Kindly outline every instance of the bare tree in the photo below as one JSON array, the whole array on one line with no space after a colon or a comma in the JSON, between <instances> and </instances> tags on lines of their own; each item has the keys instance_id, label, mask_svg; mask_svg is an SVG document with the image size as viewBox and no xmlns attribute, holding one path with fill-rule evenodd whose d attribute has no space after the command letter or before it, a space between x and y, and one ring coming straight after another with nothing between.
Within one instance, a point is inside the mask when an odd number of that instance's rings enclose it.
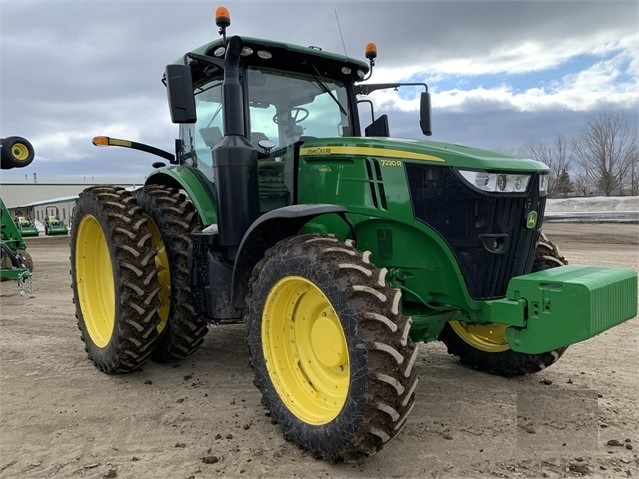
<instances>
[{"instance_id":1,"label":"bare tree","mask_svg":"<svg viewBox=\"0 0 639 479\"><path fill-rule=\"evenodd\" d=\"M520 155L539 161L550 167L548 194L552 197L556 192L557 182L562 171L568 171L571 161L568 141L561 135L557 135L554 140L552 145L548 145L542 142L535 140L530 140L523 145L520 150Z\"/></svg>"},{"instance_id":2,"label":"bare tree","mask_svg":"<svg viewBox=\"0 0 639 479\"><path fill-rule=\"evenodd\" d=\"M630 195L635 196L639 194L639 150L638 152L636 143L635 145L634 153L630 153L630 164L627 175L626 188Z\"/></svg>"},{"instance_id":3,"label":"bare tree","mask_svg":"<svg viewBox=\"0 0 639 479\"><path fill-rule=\"evenodd\" d=\"M579 196L587 197L590 190L590 186L589 181L586 176L586 175L581 168L575 172L573 186L574 184L574 189Z\"/></svg>"},{"instance_id":4,"label":"bare tree","mask_svg":"<svg viewBox=\"0 0 639 479\"><path fill-rule=\"evenodd\" d=\"M587 181L593 185L606 196L611 196L615 191L621 194L626 175L636 161L637 151L637 132L632 128L624 115L619 112L603 112L597 114L589 115L586 120L586 124L580 131L580 136L573 141L572 147L578 162L586 176Z\"/></svg>"}]
</instances>

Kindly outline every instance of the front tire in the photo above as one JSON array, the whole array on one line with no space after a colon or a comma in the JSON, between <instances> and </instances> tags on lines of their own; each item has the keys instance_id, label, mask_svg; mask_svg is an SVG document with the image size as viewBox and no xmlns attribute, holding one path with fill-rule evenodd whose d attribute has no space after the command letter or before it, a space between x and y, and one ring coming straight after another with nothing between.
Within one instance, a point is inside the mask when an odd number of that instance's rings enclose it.
<instances>
[{"instance_id":1,"label":"front tire","mask_svg":"<svg viewBox=\"0 0 639 479\"><path fill-rule=\"evenodd\" d=\"M248 297L247 330L250 355L255 374L255 383L262 393L264 403L281 427L286 438L311 451L314 455L331 460L356 460L374 453L401 430L414 403L414 393L418 380L414 365L418 350L408 335L412 320L399 312L401 293L385 283L386 269L379 270L369 262L369 252L361 253L348 240L345 244L335 238L304 235L284 240L269 250L254 269Z\"/></svg>"},{"instance_id":2,"label":"front tire","mask_svg":"<svg viewBox=\"0 0 639 479\"><path fill-rule=\"evenodd\" d=\"M160 289L155 262L156 251L152 244L152 237L148 227L148 220L143 214L131 193L116 187L99 186L84 190L80 195L75 207L71 245L71 265L72 285L78 325L87 353L98 369L106 373L121 373L136 370L149 359L158 337L157 327L159 323L158 309L161 304L158 297Z\"/></svg>"},{"instance_id":3,"label":"front tire","mask_svg":"<svg viewBox=\"0 0 639 479\"><path fill-rule=\"evenodd\" d=\"M512 351L508 345L506 337L506 326L498 324L485 324L475 325L466 323L462 321L450 321L444 327L438 338L446 344L449 353L459 357L461 363L492 374L508 377L525 375L538 372L555 363L563 354L567 347L539 354L529 354ZM569 264L567 260L561 255L557 246L542 233L536 251L532 272L548 269Z\"/></svg>"},{"instance_id":4,"label":"front tire","mask_svg":"<svg viewBox=\"0 0 639 479\"><path fill-rule=\"evenodd\" d=\"M153 234L153 243L157 252L156 263L162 288L160 295L162 305L159 311L161 320L158 330L160 336L152 356L154 360L162 362L183 359L198 349L208 331L207 322L194 310L189 273L188 252L191 241L190 234L196 230L200 230L202 226L196 210L186 196L173 189L158 185L150 185L134 192L138 203L150 220L150 230Z\"/></svg>"}]
</instances>

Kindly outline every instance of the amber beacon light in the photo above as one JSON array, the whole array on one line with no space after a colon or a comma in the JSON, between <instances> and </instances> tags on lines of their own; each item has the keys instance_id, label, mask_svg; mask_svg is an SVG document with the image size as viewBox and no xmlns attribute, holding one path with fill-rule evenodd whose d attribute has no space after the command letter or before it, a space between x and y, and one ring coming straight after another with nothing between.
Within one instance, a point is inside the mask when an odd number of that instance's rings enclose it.
<instances>
[{"instance_id":1,"label":"amber beacon light","mask_svg":"<svg viewBox=\"0 0 639 479\"><path fill-rule=\"evenodd\" d=\"M215 21L217 26L221 28L225 28L231 25L229 10L225 7L221 6L216 9L215 16Z\"/></svg>"},{"instance_id":2,"label":"amber beacon light","mask_svg":"<svg viewBox=\"0 0 639 479\"><path fill-rule=\"evenodd\" d=\"M368 43L365 48L365 57L370 60L374 60L377 56L377 47L375 43Z\"/></svg>"}]
</instances>

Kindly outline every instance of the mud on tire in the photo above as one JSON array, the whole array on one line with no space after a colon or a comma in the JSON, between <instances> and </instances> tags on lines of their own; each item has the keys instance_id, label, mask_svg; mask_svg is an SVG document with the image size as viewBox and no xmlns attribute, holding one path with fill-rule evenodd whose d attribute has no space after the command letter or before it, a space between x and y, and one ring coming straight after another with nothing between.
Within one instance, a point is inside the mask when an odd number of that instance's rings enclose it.
<instances>
[{"instance_id":1,"label":"mud on tire","mask_svg":"<svg viewBox=\"0 0 639 479\"><path fill-rule=\"evenodd\" d=\"M87 353L97 368L106 373L122 373L134 370L148 360L158 337L157 327L159 322L158 310L160 303L158 296L160 289L155 262L156 252L152 244L147 219L131 194L119 187L96 186L81 192L75 207L71 243L71 274L76 316Z\"/></svg>"},{"instance_id":2,"label":"mud on tire","mask_svg":"<svg viewBox=\"0 0 639 479\"><path fill-rule=\"evenodd\" d=\"M497 352L490 352L479 349L463 339L448 322L440 334L439 339L446 344L449 354L458 356L462 364L493 374L508 377L524 375L538 372L555 363L563 354L567 347L539 354L529 354L517 352L507 349ZM534 272L552 268L568 264L567 260L561 255L557 246L542 233L537 248L532 270ZM458 328L466 327L463 322L458 322Z\"/></svg>"},{"instance_id":3,"label":"mud on tire","mask_svg":"<svg viewBox=\"0 0 639 479\"><path fill-rule=\"evenodd\" d=\"M247 330L251 362L255 372L255 383L262 393L262 401L289 440L330 461L355 460L373 454L401 430L414 404L414 393L418 380L414 365L419 350L408 336L411 319L402 315L399 309L401 293L385 283L386 269L379 270L369 261L370 252L358 252L350 241L344 243L335 238L304 235L285 240L270 249L254 269L248 297Z\"/></svg>"},{"instance_id":4,"label":"mud on tire","mask_svg":"<svg viewBox=\"0 0 639 479\"><path fill-rule=\"evenodd\" d=\"M192 304L188 257L188 250L191 243L190 233L202 227L197 211L185 195L174 189L158 185L150 185L134 192L138 204L155 225L154 235L160 234L159 242L154 241L158 254L158 263L160 283L162 287L160 298L163 304L160 308L160 336L151 358L158 361L180 360L195 352L200 346L208 331L206 321L197 314Z\"/></svg>"}]
</instances>

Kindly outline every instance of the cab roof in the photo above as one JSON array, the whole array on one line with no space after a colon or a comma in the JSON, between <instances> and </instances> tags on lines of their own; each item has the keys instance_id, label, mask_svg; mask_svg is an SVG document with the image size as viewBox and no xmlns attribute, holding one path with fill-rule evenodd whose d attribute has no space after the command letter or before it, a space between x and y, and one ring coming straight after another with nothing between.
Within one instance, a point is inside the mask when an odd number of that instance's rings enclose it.
<instances>
[{"instance_id":1,"label":"cab roof","mask_svg":"<svg viewBox=\"0 0 639 479\"><path fill-rule=\"evenodd\" d=\"M369 66L366 62L342 55L324 51L316 47L308 47L252 37L241 37L245 47L253 51L244 57L243 61L250 66L290 71L311 75L319 76L344 81L360 81L369 72ZM223 46L223 39L221 38L199 47L191 52L197 54L211 56L217 58L223 58L224 53ZM185 56L175 62L185 64Z\"/></svg>"}]
</instances>

